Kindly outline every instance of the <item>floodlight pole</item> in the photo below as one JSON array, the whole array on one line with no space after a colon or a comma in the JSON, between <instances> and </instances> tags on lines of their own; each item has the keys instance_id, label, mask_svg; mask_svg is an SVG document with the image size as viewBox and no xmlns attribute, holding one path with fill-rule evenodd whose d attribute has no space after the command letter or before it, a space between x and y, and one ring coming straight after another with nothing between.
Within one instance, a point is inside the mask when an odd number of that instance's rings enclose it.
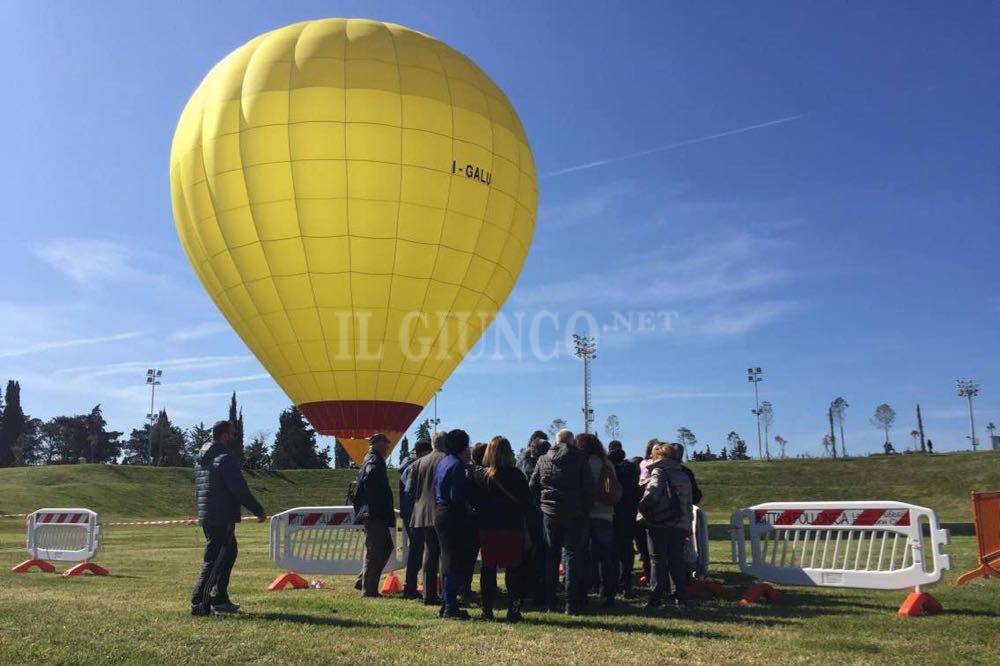
<instances>
[{"instance_id":1,"label":"floodlight pole","mask_svg":"<svg viewBox=\"0 0 1000 666\"><path fill-rule=\"evenodd\" d=\"M591 360L596 359L596 343L594 338L590 336L581 336L574 333L573 338L575 346L575 355L584 361L584 402L582 410L584 417L584 433L589 434L591 425L594 419L591 404L591 385L590 364Z\"/></svg>"},{"instance_id":2,"label":"floodlight pole","mask_svg":"<svg viewBox=\"0 0 1000 666\"><path fill-rule=\"evenodd\" d=\"M155 390L156 386L161 384L162 374L162 370L154 368L149 368L146 374L146 384L151 387L151 401L150 410L147 415L150 425L149 435L147 439L147 454L151 465L153 464L152 457L152 432L156 417L155 406Z\"/></svg>"},{"instance_id":3,"label":"floodlight pole","mask_svg":"<svg viewBox=\"0 0 1000 666\"><path fill-rule=\"evenodd\" d=\"M968 401L970 424L970 439L973 451L977 452L977 441L975 428L973 404L973 397L978 395L980 388L977 381L969 379L957 379L958 389L958 394L962 397L966 397Z\"/></svg>"},{"instance_id":4,"label":"floodlight pole","mask_svg":"<svg viewBox=\"0 0 1000 666\"><path fill-rule=\"evenodd\" d=\"M433 420L432 418L433 429L431 433L432 438L437 431L439 426L440 420L438 416L438 395L442 389L440 388L434 393L433 404Z\"/></svg>"},{"instance_id":5,"label":"floodlight pole","mask_svg":"<svg viewBox=\"0 0 1000 666\"><path fill-rule=\"evenodd\" d=\"M748 377L748 381L753 383L755 395L755 409L751 412L756 416L758 451L758 459L763 459L762 450L762 436L761 429L759 395L758 385L762 378L762 369L759 367L752 367L747 369Z\"/></svg>"}]
</instances>

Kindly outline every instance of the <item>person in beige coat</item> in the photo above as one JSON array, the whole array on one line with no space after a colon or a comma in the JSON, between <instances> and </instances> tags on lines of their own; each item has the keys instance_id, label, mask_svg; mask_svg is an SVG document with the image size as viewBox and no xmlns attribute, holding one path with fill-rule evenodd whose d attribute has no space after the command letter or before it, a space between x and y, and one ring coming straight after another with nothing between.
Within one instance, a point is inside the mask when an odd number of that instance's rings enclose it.
<instances>
[{"instance_id":1,"label":"person in beige coat","mask_svg":"<svg viewBox=\"0 0 1000 666\"><path fill-rule=\"evenodd\" d=\"M413 505L411 524L412 529L420 531L423 536L424 549L423 570L423 600L426 605L439 606L440 601L437 591L437 583L440 564L440 546L435 528L435 499L434 478L438 465L447 455L445 448L446 432L437 432L432 439L432 451L415 461L412 466L410 492Z\"/></svg>"}]
</instances>

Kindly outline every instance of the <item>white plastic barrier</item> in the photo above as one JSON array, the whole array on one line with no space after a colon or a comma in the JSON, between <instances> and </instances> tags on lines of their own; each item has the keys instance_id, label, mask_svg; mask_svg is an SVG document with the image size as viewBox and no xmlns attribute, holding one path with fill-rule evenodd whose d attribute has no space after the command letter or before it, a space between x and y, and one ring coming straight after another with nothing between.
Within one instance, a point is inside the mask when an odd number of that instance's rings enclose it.
<instances>
[{"instance_id":1,"label":"white plastic barrier","mask_svg":"<svg viewBox=\"0 0 1000 666\"><path fill-rule=\"evenodd\" d=\"M44 571L55 571L48 561L74 562L83 563L67 571L66 575L76 575L86 570L99 575L105 575L107 571L90 562L101 549L102 528L98 514L88 509L80 508L47 508L38 510L27 516L27 552L32 558L12 569L20 574L36 566Z\"/></svg>"},{"instance_id":2,"label":"white plastic barrier","mask_svg":"<svg viewBox=\"0 0 1000 666\"><path fill-rule=\"evenodd\" d=\"M790 585L823 586L872 589L901 589L936 583L951 565L950 557L942 552L949 539L948 530L941 529L934 510L899 502L881 501L877 502L778 502L761 504L734 512L731 518L733 555L742 572L764 581ZM924 520L928 524L930 535L926 553L922 532Z\"/></svg>"},{"instance_id":3,"label":"white plastic barrier","mask_svg":"<svg viewBox=\"0 0 1000 666\"><path fill-rule=\"evenodd\" d=\"M365 534L363 525L354 524L354 511L352 506L327 506L323 507L299 507L287 510L272 517L270 523L270 556L275 565L289 573L275 580L268 589L280 589L289 583L297 587L304 586L301 578L288 574L301 574L355 575L360 571L364 563ZM392 552L383 572L391 572L405 567L408 550L408 541L405 531L394 525L390 532L393 542Z\"/></svg>"},{"instance_id":4,"label":"white plastic barrier","mask_svg":"<svg viewBox=\"0 0 1000 666\"><path fill-rule=\"evenodd\" d=\"M693 508L692 527L692 533L685 545L685 558L688 563L689 570L698 578L703 578L707 575L709 566L709 537L707 516L696 504Z\"/></svg>"}]
</instances>

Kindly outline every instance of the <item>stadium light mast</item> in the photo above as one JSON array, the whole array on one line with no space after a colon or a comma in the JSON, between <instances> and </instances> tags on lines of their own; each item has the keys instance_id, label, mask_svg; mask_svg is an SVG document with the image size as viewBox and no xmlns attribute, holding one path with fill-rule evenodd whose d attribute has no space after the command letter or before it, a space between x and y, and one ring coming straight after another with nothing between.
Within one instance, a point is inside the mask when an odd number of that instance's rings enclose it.
<instances>
[{"instance_id":1,"label":"stadium light mast","mask_svg":"<svg viewBox=\"0 0 1000 666\"><path fill-rule=\"evenodd\" d=\"M440 388L435 393L433 399L433 418L431 421L432 428L431 433L432 438L437 431L440 423L440 419L438 416L438 394L444 389Z\"/></svg>"},{"instance_id":2,"label":"stadium light mast","mask_svg":"<svg viewBox=\"0 0 1000 666\"><path fill-rule=\"evenodd\" d=\"M155 404L155 392L156 386L160 385L163 372L159 369L152 368L147 370L146 377L146 384L150 386L151 390L151 399L150 410L147 415L150 425L150 430L147 445L147 452L149 459L151 465L152 463L152 429L155 422L156 414L154 406Z\"/></svg>"},{"instance_id":3,"label":"stadium light mast","mask_svg":"<svg viewBox=\"0 0 1000 666\"><path fill-rule=\"evenodd\" d=\"M573 337L575 348L575 356L583 360L584 364L584 402L582 410L584 417L584 432L590 434L590 427L594 420L593 411L591 407L591 389L590 362L596 358L596 352L597 350L595 338L591 336L581 336L573 333Z\"/></svg>"},{"instance_id":4,"label":"stadium light mast","mask_svg":"<svg viewBox=\"0 0 1000 666\"><path fill-rule=\"evenodd\" d=\"M758 459L762 459L761 411L760 409L758 385L762 380L762 369L759 367L752 367L747 369L748 381L752 383L754 387L755 399L755 407L752 411L756 418L758 450Z\"/></svg>"},{"instance_id":5,"label":"stadium light mast","mask_svg":"<svg viewBox=\"0 0 1000 666\"><path fill-rule=\"evenodd\" d=\"M977 441L975 429L973 402L973 398L979 394L980 387L977 381L970 379L959 379L957 382L959 396L967 398L969 407L970 429L970 436L973 452L977 450Z\"/></svg>"}]
</instances>

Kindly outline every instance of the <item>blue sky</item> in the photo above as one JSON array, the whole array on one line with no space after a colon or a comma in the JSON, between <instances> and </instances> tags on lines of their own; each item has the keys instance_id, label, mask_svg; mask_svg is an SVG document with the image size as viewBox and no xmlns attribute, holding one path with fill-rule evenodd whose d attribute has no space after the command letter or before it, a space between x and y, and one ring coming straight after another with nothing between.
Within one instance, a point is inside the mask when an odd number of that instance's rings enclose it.
<instances>
[{"instance_id":1,"label":"blue sky","mask_svg":"<svg viewBox=\"0 0 1000 666\"><path fill-rule=\"evenodd\" d=\"M213 308L183 255L173 229L166 165L178 113L207 70L231 50L262 31L307 18L354 15L396 22L430 33L470 56L507 92L528 131L542 179L534 247L504 313L511 321L549 311L561 324L543 333L546 346L567 335L572 312L590 310L601 326L615 322L614 313L669 313L670 329L604 331L593 373L597 423L618 414L627 448L636 453L648 437L670 438L683 425L717 450L731 429L755 439L747 365L763 366L762 397L775 403L774 433L788 439L788 454L820 452L827 403L840 394L847 399L848 452L874 452L882 439L867 419L882 401L900 414L892 437L898 449L909 446L916 402L922 403L927 432L941 451L967 447L967 413L953 380L970 375L982 383L976 422L1000 421L1000 285L1000 88L997 4L885 3L637 3L454 3L18 3L0 2L0 68L6 93L0 109L3 289L0 293L0 378L20 378L25 410L38 417L84 412L100 401L114 428L138 427L148 409L145 367L165 368L158 400L182 426L223 417L228 392L239 392L250 430L274 431L287 400ZM483 353L459 367L441 394L443 425L467 428L476 440L502 432L520 446L531 430L559 417L580 426L580 363L565 354L548 362L514 352L489 331Z\"/></svg>"}]
</instances>

